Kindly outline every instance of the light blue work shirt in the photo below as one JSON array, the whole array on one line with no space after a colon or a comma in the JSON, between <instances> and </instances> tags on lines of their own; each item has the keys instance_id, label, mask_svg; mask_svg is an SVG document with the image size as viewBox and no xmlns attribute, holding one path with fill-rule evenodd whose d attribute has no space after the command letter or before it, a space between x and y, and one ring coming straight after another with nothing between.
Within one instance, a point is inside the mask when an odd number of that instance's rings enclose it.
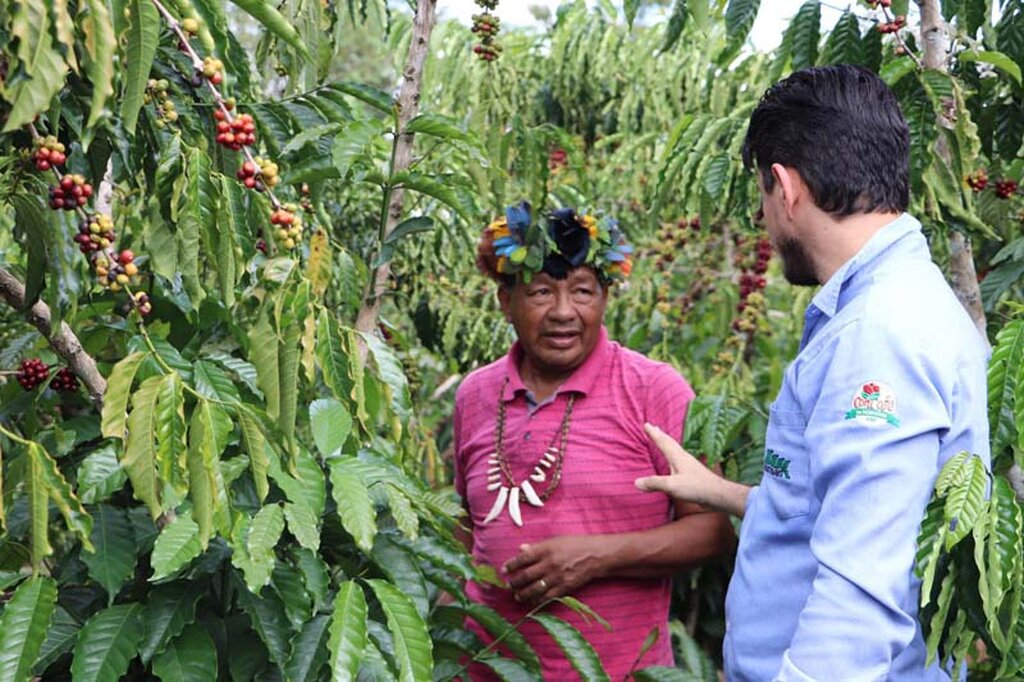
<instances>
[{"instance_id":1,"label":"light blue work shirt","mask_svg":"<svg viewBox=\"0 0 1024 682\"><path fill-rule=\"evenodd\" d=\"M937 666L925 669L925 648L917 616L920 581L913 575L916 536L939 469L951 457L964 450L980 455L989 466L986 370L988 347L932 260L918 221L905 213L884 227L820 289L807 309L799 354L787 370L777 399L770 409L763 478L748 498L735 571L727 596L726 677L730 682L891 680L909 682L949 679Z\"/></svg>"}]
</instances>

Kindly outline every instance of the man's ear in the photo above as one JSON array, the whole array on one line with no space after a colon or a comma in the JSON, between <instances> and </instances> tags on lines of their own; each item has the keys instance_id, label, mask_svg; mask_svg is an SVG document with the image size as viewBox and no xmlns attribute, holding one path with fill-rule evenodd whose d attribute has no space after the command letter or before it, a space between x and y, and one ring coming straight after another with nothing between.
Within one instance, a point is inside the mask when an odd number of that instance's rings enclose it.
<instances>
[{"instance_id":1,"label":"man's ear","mask_svg":"<svg viewBox=\"0 0 1024 682\"><path fill-rule=\"evenodd\" d=\"M782 193L783 203L786 209L787 219L793 220L796 208L800 202L805 199L804 195L807 191L807 187L796 169L777 163L771 165L771 170L776 185Z\"/></svg>"},{"instance_id":2,"label":"man's ear","mask_svg":"<svg viewBox=\"0 0 1024 682\"><path fill-rule=\"evenodd\" d=\"M500 284L497 291L497 297L501 308L507 321L511 321L510 303L511 305L511 292L510 288Z\"/></svg>"}]
</instances>

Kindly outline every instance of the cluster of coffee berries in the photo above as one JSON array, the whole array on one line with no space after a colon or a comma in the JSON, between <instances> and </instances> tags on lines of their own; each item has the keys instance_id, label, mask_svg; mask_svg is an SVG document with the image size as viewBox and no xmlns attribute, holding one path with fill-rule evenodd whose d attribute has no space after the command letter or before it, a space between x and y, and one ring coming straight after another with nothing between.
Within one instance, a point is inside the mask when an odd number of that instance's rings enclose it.
<instances>
[{"instance_id":1,"label":"cluster of coffee berries","mask_svg":"<svg viewBox=\"0 0 1024 682\"><path fill-rule=\"evenodd\" d=\"M142 316L146 316L150 314L152 310L152 305L149 297L145 292L139 291L134 293L134 300L136 308Z\"/></svg>"},{"instance_id":2,"label":"cluster of coffee berries","mask_svg":"<svg viewBox=\"0 0 1024 682\"><path fill-rule=\"evenodd\" d=\"M33 160L34 160L37 170L45 171L57 166L63 165L66 160L65 147L54 135L48 135L44 137L37 137L34 142Z\"/></svg>"},{"instance_id":3,"label":"cluster of coffee berries","mask_svg":"<svg viewBox=\"0 0 1024 682\"><path fill-rule=\"evenodd\" d=\"M229 97L221 100L221 104L223 105L223 110L219 107L215 105L214 112L214 117L218 122L228 119L228 115L224 111L230 112L234 111L236 103L235 98Z\"/></svg>"},{"instance_id":4,"label":"cluster of coffee berries","mask_svg":"<svg viewBox=\"0 0 1024 682\"><path fill-rule=\"evenodd\" d=\"M737 306L737 312L742 312L750 295L765 288L767 282L765 276L748 272L742 272L739 278L739 285L740 301Z\"/></svg>"},{"instance_id":5,"label":"cluster of coffee berries","mask_svg":"<svg viewBox=\"0 0 1024 682\"><path fill-rule=\"evenodd\" d=\"M749 336L745 333L733 334L726 337L722 346L712 363L712 373L720 377L734 376L738 369L736 365L738 361L750 362L754 347L750 342ZM743 326L748 326L745 322ZM757 294L755 298L761 295Z\"/></svg>"},{"instance_id":6,"label":"cluster of coffee berries","mask_svg":"<svg viewBox=\"0 0 1024 682\"><path fill-rule=\"evenodd\" d=\"M79 246L81 252L87 254L93 253L111 247L116 237L113 229L114 225L111 217L105 214L91 214L79 223L79 231L74 240Z\"/></svg>"},{"instance_id":7,"label":"cluster of coffee berries","mask_svg":"<svg viewBox=\"0 0 1024 682\"><path fill-rule=\"evenodd\" d=\"M272 188L280 182L278 164L256 156L252 161L247 160L243 162L235 175L247 188L262 191L268 188Z\"/></svg>"},{"instance_id":8,"label":"cluster of coffee berries","mask_svg":"<svg viewBox=\"0 0 1024 682\"><path fill-rule=\"evenodd\" d=\"M985 169L977 169L966 177L966 182L973 192L979 193L987 187L989 180L988 175Z\"/></svg>"},{"instance_id":9,"label":"cluster of coffee berries","mask_svg":"<svg viewBox=\"0 0 1024 682\"><path fill-rule=\"evenodd\" d=\"M496 35L500 29L500 19L496 16L488 12L472 15L473 25L471 31L478 34L483 38Z\"/></svg>"},{"instance_id":10,"label":"cluster of coffee berries","mask_svg":"<svg viewBox=\"0 0 1024 682\"><path fill-rule=\"evenodd\" d=\"M550 170L554 172L559 170L564 167L568 166L568 156L566 151L561 148L556 148L549 153L548 166Z\"/></svg>"},{"instance_id":11,"label":"cluster of coffee berries","mask_svg":"<svg viewBox=\"0 0 1024 682\"><path fill-rule=\"evenodd\" d=\"M79 383L77 377L69 368L61 368L55 375L49 386L55 391L69 393L78 391Z\"/></svg>"},{"instance_id":12,"label":"cluster of coffee berries","mask_svg":"<svg viewBox=\"0 0 1024 682\"><path fill-rule=\"evenodd\" d=\"M267 188L274 188L279 182L279 169L277 164L269 160L256 156L253 160L259 168L260 182Z\"/></svg>"},{"instance_id":13,"label":"cluster of coffee berries","mask_svg":"<svg viewBox=\"0 0 1024 682\"><path fill-rule=\"evenodd\" d=\"M301 205L303 210L307 213L312 213L314 209L313 205L309 198L310 194L310 189L308 183L302 183L300 190L300 195L302 196Z\"/></svg>"},{"instance_id":14,"label":"cluster of coffee berries","mask_svg":"<svg viewBox=\"0 0 1024 682\"><path fill-rule=\"evenodd\" d=\"M767 270L768 263L772 254L772 249L770 241L764 237L758 240L756 248L757 259L753 269L756 275L763 275Z\"/></svg>"},{"instance_id":15,"label":"cluster of coffee berries","mask_svg":"<svg viewBox=\"0 0 1024 682\"><path fill-rule=\"evenodd\" d=\"M735 242L739 250L734 263L740 268L739 285L739 301L735 310L741 316L733 320L733 330L750 334L756 328L764 305L764 296L760 293L765 287L767 282L764 274L767 270L772 251L770 242L763 237L757 241L753 259L743 250L748 240L740 238ZM749 314L747 309L752 309Z\"/></svg>"},{"instance_id":16,"label":"cluster of coffee berries","mask_svg":"<svg viewBox=\"0 0 1024 682\"><path fill-rule=\"evenodd\" d=\"M656 299L655 306L656 310L664 315L671 315L672 306L668 299L670 295L671 291L670 285L666 282L659 285L656 291Z\"/></svg>"},{"instance_id":17,"label":"cluster of coffee berries","mask_svg":"<svg viewBox=\"0 0 1024 682\"><path fill-rule=\"evenodd\" d=\"M873 9L879 6L886 8L890 8L892 0L868 0L867 4Z\"/></svg>"},{"instance_id":18,"label":"cluster of coffee berries","mask_svg":"<svg viewBox=\"0 0 1024 682\"><path fill-rule=\"evenodd\" d=\"M223 81L223 70L224 66L222 60L208 56L203 59L202 73L210 82L214 86L220 85Z\"/></svg>"},{"instance_id":19,"label":"cluster of coffee berries","mask_svg":"<svg viewBox=\"0 0 1024 682\"><path fill-rule=\"evenodd\" d=\"M98 283L102 286L116 292L121 290L124 286L137 280L138 268L134 262L134 253L128 249L122 251L111 261L104 255L98 256L94 262Z\"/></svg>"},{"instance_id":20,"label":"cluster of coffee berries","mask_svg":"<svg viewBox=\"0 0 1024 682\"><path fill-rule=\"evenodd\" d=\"M49 203L51 208L55 210L65 209L69 211L86 204L93 191L92 186L86 182L84 176L77 174L66 174L61 179L58 185L51 186Z\"/></svg>"},{"instance_id":21,"label":"cluster of coffee berries","mask_svg":"<svg viewBox=\"0 0 1024 682\"><path fill-rule=\"evenodd\" d=\"M223 111L217 109L214 114L218 121L216 125L217 134L215 139L220 144L232 150L239 151L245 146L253 145L256 139L254 118L248 114L241 114L229 121L225 119Z\"/></svg>"},{"instance_id":22,"label":"cluster of coffee berries","mask_svg":"<svg viewBox=\"0 0 1024 682\"><path fill-rule=\"evenodd\" d=\"M249 189L254 189L258 181L257 176L259 168L253 161L246 160L241 165L236 173L236 177Z\"/></svg>"},{"instance_id":23,"label":"cluster of coffee berries","mask_svg":"<svg viewBox=\"0 0 1024 682\"><path fill-rule=\"evenodd\" d=\"M1008 199L1015 195L1018 192L1019 186L1018 182L1010 179L1004 179L995 182L995 192L997 197L1001 199Z\"/></svg>"},{"instance_id":24,"label":"cluster of coffee berries","mask_svg":"<svg viewBox=\"0 0 1024 682\"><path fill-rule=\"evenodd\" d=\"M500 19L491 13L497 5L497 0L475 0L476 4L484 9L484 13L472 15L473 24L472 31L480 36L480 42L473 47L474 52L482 61L491 62L498 58L503 48L495 39L500 27Z\"/></svg>"},{"instance_id":25,"label":"cluster of coffee berries","mask_svg":"<svg viewBox=\"0 0 1024 682\"><path fill-rule=\"evenodd\" d=\"M270 219L271 225L275 227L274 236L279 246L285 250L292 250L301 242L302 224L301 217L294 214L294 207L288 207L275 210L271 215Z\"/></svg>"},{"instance_id":26,"label":"cluster of coffee berries","mask_svg":"<svg viewBox=\"0 0 1024 682\"><path fill-rule=\"evenodd\" d=\"M156 124L157 128L161 128L168 124L172 124L178 121L179 115L172 100L170 98L168 93L169 89L169 82L165 79L149 79L144 96L144 102L148 104L155 101L157 110L159 114Z\"/></svg>"},{"instance_id":27,"label":"cluster of coffee berries","mask_svg":"<svg viewBox=\"0 0 1024 682\"><path fill-rule=\"evenodd\" d=\"M902 15L897 15L892 22L884 22L878 24L878 31L883 34L896 33L906 25L906 17Z\"/></svg>"},{"instance_id":28,"label":"cluster of coffee berries","mask_svg":"<svg viewBox=\"0 0 1024 682\"><path fill-rule=\"evenodd\" d=\"M751 337L757 331L763 320L766 310L766 299L760 291L753 291L737 305L739 316L733 320L732 326L733 330Z\"/></svg>"},{"instance_id":29,"label":"cluster of coffee berries","mask_svg":"<svg viewBox=\"0 0 1024 682\"><path fill-rule=\"evenodd\" d=\"M49 376L49 367L38 358L31 358L23 361L15 378L25 391L30 391L42 384L45 383Z\"/></svg>"},{"instance_id":30,"label":"cluster of coffee berries","mask_svg":"<svg viewBox=\"0 0 1024 682\"><path fill-rule=\"evenodd\" d=\"M699 218L693 218L692 224L690 219L684 217L673 223L664 223L656 234L657 239L651 253L655 257L654 264L658 271L670 270L676 256L686 245L688 241L688 234L691 224L696 225L695 230L699 228Z\"/></svg>"},{"instance_id":31,"label":"cluster of coffee berries","mask_svg":"<svg viewBox=\"0 0 1024 682\"><path fill-rule=\"evenodd\" d=\"M198 33L200 26L199 21L193 17L185 17L180 24L182 29L187 35L193 36Z\"/></svg>"}]
</instances>

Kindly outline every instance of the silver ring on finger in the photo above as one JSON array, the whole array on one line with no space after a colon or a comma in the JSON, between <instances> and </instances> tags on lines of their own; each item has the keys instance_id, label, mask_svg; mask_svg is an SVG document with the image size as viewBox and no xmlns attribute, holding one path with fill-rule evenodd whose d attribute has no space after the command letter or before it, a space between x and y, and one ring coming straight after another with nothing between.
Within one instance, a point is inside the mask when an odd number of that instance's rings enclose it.
<instances>
[{"instance_id":1,"label":"silver ring on finger","mask_svg":"<svg viewBox=\"0 0 1024 682\"><path fill-rule=\"evenodd\" d=\"M538 582L540 586L543 590L547 590L548 586L545 579L544 578L540 578Z\"/></svg>"}]
</instances>

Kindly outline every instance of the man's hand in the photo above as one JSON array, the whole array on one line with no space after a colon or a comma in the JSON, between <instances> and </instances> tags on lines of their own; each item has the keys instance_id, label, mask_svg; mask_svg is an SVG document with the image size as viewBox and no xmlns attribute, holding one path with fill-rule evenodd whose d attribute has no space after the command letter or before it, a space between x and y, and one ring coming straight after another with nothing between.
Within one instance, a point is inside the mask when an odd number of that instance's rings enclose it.
<instances>
[{"instance_id":1,"label":"man's hand","mask_svg":"<svg viewBox=\"0 0 1024 682\"><path fill-rule=\"evenodd\" d=\"M537 543L521 545L518 553L502 567L502 571L513 591L517 601L536 604L549 599L570 595L601 575L603 560L601 556L599 536L567 535L554 537Z\"/></svg>"},{"instance_id":2,"label":"man's hand","mask_svg":"<svg viewBox=\"0 0 1024 682\"><path fill-rule=\"evenodd\" d=\"M657 427L648 423L644 427L647 434L663 453L670 464L670 476L651 476L636 479L635 484L639 489L649 492L664 492L677 499L696 503L742 517L750 488L718 476L690 454L676 441Z\"/></svg>"}]
</instances>

